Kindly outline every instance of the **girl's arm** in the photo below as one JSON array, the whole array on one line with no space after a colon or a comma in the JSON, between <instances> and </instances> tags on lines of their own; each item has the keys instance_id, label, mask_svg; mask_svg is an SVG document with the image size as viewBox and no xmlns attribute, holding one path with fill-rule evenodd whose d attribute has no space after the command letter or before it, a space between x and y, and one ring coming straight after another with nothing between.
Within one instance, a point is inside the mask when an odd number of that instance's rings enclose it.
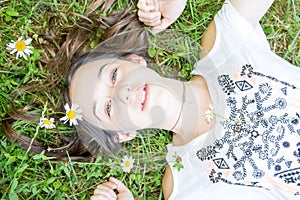
<instances>
[{"instance_id":1,"label":"girl's arm","mask_svg":"<svg viewBox=\"0 0 300 200\"><path fill-rule=\"evenodd\" d=\"M243 17L251 24L254 26L258 23L261 18L267 11L270 7L274 1L275 0L230 0L231 3L240 14Z\"/></svg>"},{"instance_id":2,"label":"girl's arm","mask_svg":"<svg viewBox=\"0 0 300 200\"><path fill-rule=\"evenodd\" d=\"M187 0L139 0L138 5L139 10L138 13L140 21L144 22L146 25L153 26L154 29L165 29L175 21L180 15L184 9ZM240 14L242 16L254 26L258 23L261 18L267 11L274 1L275 0L230 0L231 3Z\"/></svg>"},{"instance_id":3,"label":"girl's arm","mask_svg":"<svg viewBox=\"0 0 300 200\"><path fill-rule=\"evenodd\" d=\"M261 18L267 11L274 1L275 0L229 0L232 5L242 17L246 19L250 24L254 26L258 23ZM201 40L201 45L205 51L204 50L204 55L208 53L212 48L214 44L215 40L216 33L216 29L214 21L212 21L208 27L204 35Z\"/></svg>"}]
</instances>

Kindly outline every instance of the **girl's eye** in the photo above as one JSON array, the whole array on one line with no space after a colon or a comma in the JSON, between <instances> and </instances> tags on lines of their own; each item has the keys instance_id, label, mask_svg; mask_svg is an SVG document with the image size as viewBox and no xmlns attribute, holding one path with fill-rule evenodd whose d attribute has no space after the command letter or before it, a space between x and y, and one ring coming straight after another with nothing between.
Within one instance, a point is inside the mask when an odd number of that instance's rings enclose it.
<instances>
[{"instance_id":1,"label":"girl's eye","mask_svg":"<svg viewBox=\"0 0 300 200\"><path fill-rule=\"evenodd\" d=\"M117 79L117 71L118 69L117 68L113 70L111 77L112 84L114 85Z\"/></svg>"},{"instance_id":2,"label":"girl's eye","mask_svg":"<svg viewBox=\"0 0 300 200\"><path fill-rule=\"evenodd\" d=\"M109 100L106 105L105 107L105 111L108 116L110 117L111 115L111 100Z\"/></svg>"}]
</instances>

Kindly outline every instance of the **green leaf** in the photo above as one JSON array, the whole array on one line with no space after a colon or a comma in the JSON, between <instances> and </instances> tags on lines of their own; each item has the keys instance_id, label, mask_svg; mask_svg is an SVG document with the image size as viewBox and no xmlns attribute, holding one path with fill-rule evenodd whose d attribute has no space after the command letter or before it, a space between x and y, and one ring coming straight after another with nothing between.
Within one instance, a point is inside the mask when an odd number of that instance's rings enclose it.
<instances>
[{"instance_id":1,"label":"green leaf","mask_svg":"<svg viewBox=\"0 0 300 200\"><path fill-rule=\"evenodd\" d=\"M14 162L16 161L16 157L14 156L9 156L7 163L7 165L9 165Z\"/></svg>"},{"instance_id":2,"label":"green leaf","mask_svg":"<svg viewBox=\"0 0 300 200\"><path fill-rule=\"evenodd\" d=\"M12 183L9 195L9 199L18 200L18 197L15 191L18 185L18 179L15 178Z\"/></svg>"},{"instance_id":3,"label":"green leaf","mask_svg":"<svg viewBox=\"0 0 300 200\"><path fill-rule=\"evenodd\" d=\"M62 191L64 192L68 191L69 187L67 185L63 185L61 188Z\"/></svg>"},{"instance_id":4,"label":"green leaf","mask_svg":"<svg viewBox=\"0 0 300 200\"><path fill-rule=\"evenodd\" d=\"M6 13L6 14L10 16L15 17L19 16L19 13L17 12L12 8L7 8Z\"/></svg>"},{"instance_id":5,"label":"green leaf","mask_svg":"<svg viewBox=\"0 0 300 200\"><path fill-rule=\"evenodd\" d=\"M20 83L16 82L13 78L10 82L12 85L16 86Z\"/></svg>"},{"instance_id":6,"label":"green leaf","mask_svg":"<svg viewBox=\"0 0 300 200\"><path fill-rule=\"evenodd\" d=\"M34 32L30 26L26 26L25 29L32 33L34 33Z\"/></svg>"},{"instance_id":7,"label":"green leaf","mask_svg":"<svg viewBox=\"0 0 300 200\"><path fill-rule=\"evenodd\" d=\"M268 27L264 28L265 35L266 34L269 35L267 34L272 34L273 32L273 31L271 27Z\"/></svg>"},{"instance_id":8,"label":"green leaf","mask_svg":"<svg viewBox=\"0 0 300 200\"><path fill-rule=\"evenodd\" d=\"M65 174L66 174L69 179L70 177L70 172L68 168L67 167L63 167L63 170Z\"/></svg>"},{"instance_id":9,"label":"green leaf","mask_svg":"<svg viewBox=\"0 0 300 200\"><path fill-rule=\"evenodd\" d=\"M18 200L18 198L17 194L13 191L11 191L9 195L9 199Z\"/></svg>"},{"instance_id":10,"label":"green leaf","mask_svg":"<svg viewBox=\"0 0 300 200\"><path fill-rule=\"evenodd\" d=\"M61 187L61 182L57 180L57 181L54 182L53 185L55 189L56 190Z\"/></svg>"},{"instance_id":11,"label":"green leaf","mask_svg":"<svg viewBox=\"0 0 300 200\"><path fill-rule=\"evenodd\" d=\"M47 186L48 185L53 182L54 182L56 178L54 177L49 178L46 182Z\"/></svg>"},{"instance_id":12,"label":"green leaf","mask_svg":"<svg viewBox=\"0 0 300 200\"><path fill-rule=\"evenodd\" d=\"M7 21L7 22L11 20L11 16L7 15L5 17L5 21Z\"/></svg>"},{"instance_id":13,"label":"green leaf","mask_svg":"<svg viewBox=\"0 0 300 200\"><path fill-rule=\"evenodd\" d=\"M23 81L23 83L25 83L29 81L31 77L30 78L30 73L27 73L24 78Z\"/></svg>"},{"instance_id":14,"label":"green leaf","mask_svg":"<svg viewBox=\"0 0 300 200\"><path fill-rule=\"evenodd\" d=\"M153 48L149 48L148 50L148 54L150 58L153 58L155 56L156 50Z\"/></svg>"},{"instance_id":15,"label":"green leaf","mask_svg":"<svg viewBox=\"0 0 300 200\"><path fill-rule=\"evenodd\" d=\"M1 145L5 148L3 149L7 150L7 146L6 141L2 140L1 141Z\"/></svg>"},{"instance_id":16,"label":"green leaf","mask_svg":"<svg viewBox=\"0 0 300 200\"><path fill-rule=\"evenodd\" d=\"M11 186L11 191L14 191L18 185L18 179L16 178L14 178Z\"/></svg>"},{"instance_id":17,"label":"green leaf","mask_svg":"<svg viewBox=\"0 0 300 200\"><path fill-rule=\"evenodd\" d=\"M177 169L179 173L180 170L184 168L183 164L179 163L175 163L175 165L174 163L172 167Z\"/></svg>"},{"instance_id":18,"label":"green leaf","mask_svg":"<svg viewBox=\"0 0 300 200\"><path fill-rule=\"evenodd\" d=\"M28 164L24 164L21 168L18 169L17 173L22 173L29 165Z\"/></svg>"}]
</instances>

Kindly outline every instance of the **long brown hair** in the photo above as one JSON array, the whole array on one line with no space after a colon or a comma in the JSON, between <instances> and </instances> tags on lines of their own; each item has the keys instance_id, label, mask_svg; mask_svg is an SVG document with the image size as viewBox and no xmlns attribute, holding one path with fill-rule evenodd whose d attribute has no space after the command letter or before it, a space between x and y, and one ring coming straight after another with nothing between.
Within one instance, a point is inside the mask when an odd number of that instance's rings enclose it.
<instances>
[{"instance_id":1,"label":"long brown hair","mask_svg":"<svg viewBox=\"0 0 300 200\"><path fill-rule=\"evenodd\" d=\"M29 150L33 153L40 153L44 151L46 156L55 157L60 160L66 160L68 155L73 160L85 160L93 157L84 146L79 138L77 134L69 135L64 135L58 132L59 144L64 148L53 148L44 142L33 140L29 135L20 135L18 131L13 126L14 122L21 120L36 122L41 116L38 114L27 113L34 108L39 108L44 107L42 103L36 99L31 103L18 109L14 101L23 93L30 94L41 94L45 91L54 90L54 99L58 96L63 99L65 87L64 78L69 69L77 59L89 51L93 43L98 43L118 33L135 28L142 27L142 25L138 20L133 8L134 2L123 10L115 11L107 16L103 16L95 13L94 11L100 8L102 13L106 13L115 0L96 0L90 4L83 15L72 13L81 19L71 27L57 26L61 19L53 15L49 20L49 34L41 33L39 37L43 39L43 46L36 46L44 50L43 57L37 64L44 67L51 73L47 77L44 82L35 83L27 86L12 94L7 107L7 114L2 123L2 129L4 134L10 141L18 143L22 149ZM62 109L64 102L60 101L55 109Z\"/></svg>"}]
</instances>

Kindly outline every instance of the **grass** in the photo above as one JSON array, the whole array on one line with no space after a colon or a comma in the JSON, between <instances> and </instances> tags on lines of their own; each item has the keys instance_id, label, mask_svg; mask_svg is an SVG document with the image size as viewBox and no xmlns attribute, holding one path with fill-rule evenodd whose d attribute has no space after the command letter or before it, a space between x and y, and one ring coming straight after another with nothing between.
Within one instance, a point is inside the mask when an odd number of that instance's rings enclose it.
<instances>
[{"instance_id":1,"label":"grass","mask_svg":"<svg viewBox=\"0 0 300 200\"><path fill-rule=\"evenodd\" d=\"M2 199L88 199L96 185L106 180L111 175L120 178L133 192L136 199L162 199L161 180L166 163L163 156L166 144L171 141L170 132L156 131L155 136L149 131L139 136L131 143L125 145L128 150L136 159L136 166L131 173L123 173L118 161L112 159L103 163L99 158L93 162L57 162L41 154L33 155L27 151L21 150L18 145L10 142L3 135L0 129L0 195ZM50 108L56 108L62 104L55 91L46 92L39 95L21 92L20 88L34 83L43 82L49 74L39 63L43 51L41 38L39 36L42 32L49 33L49 28L47 22L51 16L59 16L62 20L63 26L73 26L79 18L74 13L83 14L89 3L88 0L41 1L35 0L0 0L0 115L1 121L6 115L7 100L11 99L10 93L18 90L21 94L16 101L19 108L36 101L42 102L27 112L41 114L45 105ZM273 51L293 64L299 67L300 57L300 37L299 0L277 0L262 21L262 25ZM190 0L179 20L171 28L180 31L199 41L208 24L222 4L222 1L212 1ZM5 47L11 40L15 40L22 35L26 38L30 37L34 39L31 45L35 47L33 54L27 62L22 59L16 60L14 55L10 55ZM17 121L13 126L23 134L27 134L37 139L50 142L55 145L57 138L56 132L37 128L37 122ZM59 126L60 134L74 134L74 130L66 126ZM123 8L128 1L117 1L109 11ZM182 64L181 75L189 76L190 68ZM48 113L55 112L49 108Z\"/></svg>"}]
</instances>

